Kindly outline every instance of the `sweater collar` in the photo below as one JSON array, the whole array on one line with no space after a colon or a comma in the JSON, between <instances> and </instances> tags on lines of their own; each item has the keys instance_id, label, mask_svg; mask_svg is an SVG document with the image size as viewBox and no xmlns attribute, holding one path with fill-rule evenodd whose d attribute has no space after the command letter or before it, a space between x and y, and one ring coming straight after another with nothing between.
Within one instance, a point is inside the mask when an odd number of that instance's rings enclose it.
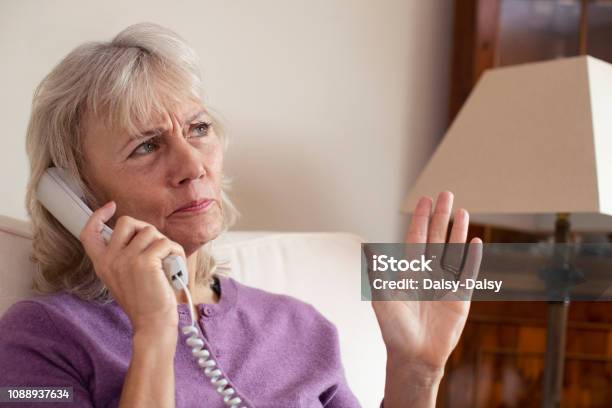
<instances>
[{"instance_id":1,"label":"sweater collar","mask_svg":"<svg viewBox=\"0 0 612 408\"><path fill-rule=\"evenodd\" d=\"M234 307L237 297L237 288L236 281L230 277L219 275L214 275L215 280L218 280L218 285L220 289L219 302L217 303L200 303L196 305L200 316L205 319L211 319L226 313ZM189 311L188 304L184 303L177 304L178 312L180 317L189 318Z\"/></svg>"}]
</instances>

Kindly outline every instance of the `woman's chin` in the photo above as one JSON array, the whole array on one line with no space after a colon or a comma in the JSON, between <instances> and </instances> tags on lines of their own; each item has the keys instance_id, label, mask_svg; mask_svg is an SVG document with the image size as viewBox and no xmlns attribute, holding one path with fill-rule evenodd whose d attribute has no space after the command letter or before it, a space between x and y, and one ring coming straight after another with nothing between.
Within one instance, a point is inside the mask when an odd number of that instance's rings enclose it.
<instances>
[{"instance_id":1,"label":"woman's chin","mask_svg":"<svg viewBox=\"0 0 612 408\"><path fill-rule=\"evenodd\" d=\"M168 238L182 245L187 255L198 250L202 246L218 237L221 231L221 224L215 224L216 225L204 224L205 225L192 226L192 228L183 229L179 230L175 229L167 234Z\"/></svg>"}]
</instances>

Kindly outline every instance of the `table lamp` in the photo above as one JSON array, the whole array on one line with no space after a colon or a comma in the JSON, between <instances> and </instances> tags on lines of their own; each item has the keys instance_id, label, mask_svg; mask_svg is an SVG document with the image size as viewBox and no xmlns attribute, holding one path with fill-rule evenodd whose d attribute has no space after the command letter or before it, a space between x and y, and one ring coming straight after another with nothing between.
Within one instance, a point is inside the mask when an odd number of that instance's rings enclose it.
<instances>
[{"instance_id":1,"label":"table lamp","mask_svg":"<svg viewBox=\"0 0 612 408\"><path fill-rule=\"evenodd\" d=\"M478 216L473 219L495 225L511 225L526 230L554 230L555 242L568 243L571 217L572 223L577 230L612 231L612 178L612 65L588 55L549 61L496 68L484 73L404 201L401 211L410 213L421 195L435 196L439 191L450 190L455 194L455 206L464 208ZM558 407L561 397L568 301L549 302L547 333L547 346L544 366L543 407Z\"/></svg>"}]
</instances>

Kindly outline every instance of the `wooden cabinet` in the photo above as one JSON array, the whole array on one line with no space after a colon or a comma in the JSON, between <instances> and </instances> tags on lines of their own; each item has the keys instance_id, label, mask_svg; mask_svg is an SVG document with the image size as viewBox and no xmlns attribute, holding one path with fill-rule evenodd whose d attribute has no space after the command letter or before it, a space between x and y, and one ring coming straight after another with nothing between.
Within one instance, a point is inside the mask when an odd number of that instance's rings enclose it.
<instances>
[{"instance_id":1,"label":"wooden cabinet","mask_svg":"<svg viewBox=\"0 0 612 408\"><path fill-rule=\"evenodd\" d=\"M474 302L461 341L449 360L446 375L442 386L438 405L448 407L540 407L542 398L542 380L546 339L546 302ZM609 305L595 302L576 302L571 304L568 327L562 407L610 407L612 403L612 316Z\"/></svg>"},{"instance_id":2,"label":"wooden cabinet","mask_svg":"<svg viewBox=\"0 0 612 408\"><path fill-rule=\"evenodd\" d=\"M550 0L455 0L449 123L456 115L483 71L489 68L577 55L582 51L612 63L612 1ZM542 382L546 336L547 303L543 302L474 302L461 340L449 361L438 401L439 407L540 407L542 399ZM562 407L612 407L612 303L596 302L574 302L570 306L566 346ZM497 229L483 225L471 225L469 237L480 236L487 242L536 242L547 237L523 231Z\"/></svg>"}]
</instances>

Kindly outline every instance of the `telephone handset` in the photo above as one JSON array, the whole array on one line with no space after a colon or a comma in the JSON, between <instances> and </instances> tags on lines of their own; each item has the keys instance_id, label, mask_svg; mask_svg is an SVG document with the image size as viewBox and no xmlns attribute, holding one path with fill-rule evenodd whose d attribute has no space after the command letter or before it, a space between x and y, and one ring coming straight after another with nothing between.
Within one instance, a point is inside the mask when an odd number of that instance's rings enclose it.
<instances>
[{"instance_id":1,"label":"telephone handset","mask_svg":"<svg viewBox=\"0 0 612 408\"><path fill-rule=\"evenodd\" d=\"M46 170L38 184L36 192L39 201L65 228L78 238L83 228L93 212L84 202L83 193L79 186L65 170L57 167L51 167ZM189 336L186 341L191 350L193 356L213 385L218 393L222 396L225 404L231 407L238 407L242 400L237 396L222 372L211 358L210 352L205 348L205 344L199 336L199 330L196 324L196 318L193 311L193 303L188 287L188 272L186 264L182 257L175 255L170 255L162 261L163 270L172 286L177 290L184 290L188 301L191 320L191 325L182 326L182 333ZM106 243L110 240L112 229L105 224L101 233Z\"/></svg>"},{"instance_id":2,"label":"telephone handset","mask_svg":"<svg viewBox=\"0 0 612 408\"><path fill-rule=\"evenodd\" d=\"M43 175L37 187L37 198L48 211L69 231L78 238L84 226L93 212L84 202L82 191L65 170L57 167L50 167ZM188 282L188 271L184 259L177 255L170 255L163 260L163 270L175 290L182 290L182 285L178 282L179 278L186 286ZM106 242L110 240L112 229L105 224L101 234Z\"/></svg>"}]
</instances>

